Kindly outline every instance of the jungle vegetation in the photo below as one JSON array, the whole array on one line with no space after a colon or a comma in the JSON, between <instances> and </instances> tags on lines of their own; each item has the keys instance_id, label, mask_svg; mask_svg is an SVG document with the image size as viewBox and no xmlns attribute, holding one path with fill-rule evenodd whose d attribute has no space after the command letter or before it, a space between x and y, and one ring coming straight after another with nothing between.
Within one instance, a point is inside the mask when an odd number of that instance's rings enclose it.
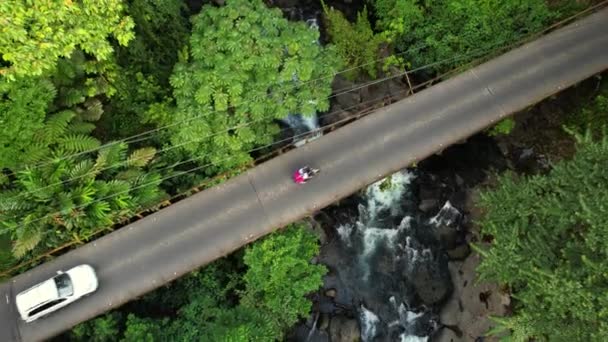
<instances>
[{"instance_id":1,"label":"jungle vegetation","mask_svg":"<svg viewBox=\"0 0 608 342\"><path fill-rule=\"evenodd\" d=\"M322 11L325 35L301 22L287 20L279 8L271 8L261 0L226 0L222 7L208 0L196 14L180 0L22 1L4 0L0 5L0 272L68 243L89 241L97 231L112 231L116 224L144 210L156 208L163 201L219 174L233 174L253 161L252 150L273 143L280 131L276 121L290 113L309 115L329 110L333 77L344 69L351 80L373 79L412 69L427 77L461 65L537 31L580 8L578 2L531 0L369 0L352 16L332 8L332 1L317 4ZM263 336L268 340L281 339L286 329L308 313L310 302L303 296L319 287L324 268L308 263L319 249L314 238L300 226L283 230L146 297L129 307L133 313L118 310L74 329L70 338L80 340L162 340L162 336L178 336L184 340L248 339L252 336ZM271 263L278 271L269 278L261 271ZM15 270L21 272L36 263Z\"/></svg>"},{"instance_id":2,"label":"jungle vegetation","mask_svg":"<svg viewBox=\"0 0 608 342\"><path fill-rule=\"evenodd\" d=\"M608 160L608 149L606 91L606 86L595 99L570 115L564 128L572 134L578 149L573 157L556 163L548 174L521 176L510 173L499 176L496 186L481 193L479 205L485 212L479 223L483 234L493 239L489 249L477 248L483 257L478 270L481 279L488 279L507 285L514 299L514 315L506 318L494 318L498 325L492 333L507 332L510 341L602 341L608 339L607 309L608 299L608 230L606 226L608 191L608 175L603 167Z\"/></svg>"}]
</instances>

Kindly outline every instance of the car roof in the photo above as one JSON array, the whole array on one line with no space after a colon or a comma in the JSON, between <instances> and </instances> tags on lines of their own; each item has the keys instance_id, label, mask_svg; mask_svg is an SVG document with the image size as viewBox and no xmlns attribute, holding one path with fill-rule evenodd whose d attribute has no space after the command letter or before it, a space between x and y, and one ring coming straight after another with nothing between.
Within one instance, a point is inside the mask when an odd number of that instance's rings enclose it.
<instances>
[{"instance_id":1,"label":"car roof","mask_svg":"<svg viewBox=\"0 0 608 342\"><path fill-rule=\"evenodd\" d=\"M51 300L57 299L59 294L54 280L51 278L30 289L18 294L16 297L17 306L21 309L28 310L34 307Z\"/></svg>"},{"instance_id":2,"label":"car roof","mask_svg":"<svg viewBox=\"0 0 608 342\"><path fill-rule=\"evenodd\" d=\"M80 295L83 291L88 293L91 289L95 290L97 287L97 278L96 273L92 266L86 264L82 264L71 269L65 272L70 276L73 288L75 295Z\"/></svg>"}]
</instances>

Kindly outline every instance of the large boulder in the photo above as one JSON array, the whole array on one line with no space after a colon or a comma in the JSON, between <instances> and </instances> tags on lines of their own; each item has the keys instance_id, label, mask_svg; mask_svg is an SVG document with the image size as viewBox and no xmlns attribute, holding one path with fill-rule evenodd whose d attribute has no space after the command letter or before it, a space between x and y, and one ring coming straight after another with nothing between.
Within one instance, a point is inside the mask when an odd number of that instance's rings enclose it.
<instances>
[{"instance_id":1,"label":"large boulder","mask_svg":"<svg viewBox=\"0 0 608 342\"><path fill-rule=\"evenodd\" d=\"M456 208L451 205L450 201L447 201L437 214L429 220L430 227L436 241L438 241L441 247L448 250L456 247L464 243L465 243L465 233L461 228L460 224L462 219L462 215Z\"/></svg>"},{"instance_id":2,"label":"large boulder","mask_svg":"<svg viewBox=\"0 0 608 342\"><path fill-rule=\"evenodd\" d=\"M330 339L331 342L351 342L360 341L360 329L357 320L353 318L349 318L345 316L341 315L337 315L331 319L329 331Z\"/></svg>"},{"instance_id":3,"label":"large boulder","mask_svg":"<svg viewBox=\"0 0 608 342\"><path fill-rule=\"evenodd\" d=\"M463 260L470 255L471 251L471 249L468 243L463 243L447 251L448 257L449 255L450 260Z\"/></svg>"},{"instance_id":4,"label":"large boulder","mask_svg":"<svg viewBox=\"0 0 608 342\"><path fill-rule=\"evenodd\" d=\"M439 260L428 262L421 262L415 267L412 273L412 279L415 290L418 296L425 305L430 306L439 304L451 295L453 288L450 274L447 265L447 257L440 253Z\"/></svg>"},{"instance_id":5,"label":"large boulder","mask_svg":"<svg viewBox=\"0 0 608 342\"><path fill-rule=\"evenodd\" d=\"M483 281L479 283L476 278L476 268L480 261L479 255L475 253L470 255L464 262L449 262L449 270L454 281L454 292L441 310L440 319L443 325L456 326L461 333L461 337L455 338L445 327L439 337L437 342L455 342L474 341L485 334L495 324L489 320L488 316L502 316L508 313L510 302L510 296L503 292L497 284ZM495 342L500 339L496 337L485 337L484 342Z\"/></svg>"}]
</instances>

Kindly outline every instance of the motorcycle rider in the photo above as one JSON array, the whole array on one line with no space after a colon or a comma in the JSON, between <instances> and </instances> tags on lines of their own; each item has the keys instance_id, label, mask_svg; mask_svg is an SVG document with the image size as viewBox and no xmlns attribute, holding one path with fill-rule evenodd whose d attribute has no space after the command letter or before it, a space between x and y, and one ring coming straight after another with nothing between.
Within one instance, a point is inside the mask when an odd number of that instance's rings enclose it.
<instances>
[{"instance_id":1,"label":"motorcycle rider","mask_svg":"<svg viewBox=\"0 0 608 342\"><path fill-rule=\"evenodd\" d=\"M314 174L316 173L315 170L308 166L305 166L301 168L297 170L296 170L293 176L294 180L297 184L302 184L306 183L306 181L313 177Z\"/></svg>"}]
</instances>

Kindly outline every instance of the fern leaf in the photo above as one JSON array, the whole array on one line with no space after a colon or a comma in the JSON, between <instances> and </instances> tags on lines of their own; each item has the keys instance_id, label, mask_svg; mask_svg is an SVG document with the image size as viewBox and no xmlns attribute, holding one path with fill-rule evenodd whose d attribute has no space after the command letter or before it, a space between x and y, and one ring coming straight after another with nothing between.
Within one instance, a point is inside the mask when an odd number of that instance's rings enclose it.
<instances>
[{"instance_id":1,"label":"fern leaf","mask_svg":"<svg viewBox=\"0 0 608 342\"><path fill-rule=\"evenodd\" d=\"M90 136L85 135L81 134L70 134L60 139L59 140L59 145L69 152L82 152L94 149L100 146L100 142L96 139Z\"/></svg>"},{"instance_id":2,"label":"fern leaf","mask_svg":"<svg viewBox=\"0 0 608 342\"><path fill-rule=\"evenodd\" d=\"M68 126L67 131L71 133L82 134L88 134L92 132L97 127L93 124L88 122L73 122Z\"/></svg>"},{"instance_id":3,"label":"fern leaf","mask_svg":"<svg viewBox=\"0 0 608 342\"><path fill-rule=\"evenodd\" d=\"M147 184L150 187L154 187L158 186L161 182L161 178L160 174L156 173L146 173L137 178L132 181L132 186L134 187L138 187L143 186L145 189Z\"/></svg>"},{"instance_id":4,"label":"fern leaf","mask_svg":"<svg viewBox=\"0 0 608 342\"><path fill-rule=\"evenodd\" d=\"M156 154L156 149L152 147L147 147L139 149L132 152L128 158L126 162L128 167L142 167L146 166L149 162Z\"/></svg>"},{"instance_id":5,"label":"fern leaf","mask_svg":"<svg viewBox=\"0 0 608 342\"><path fill-rule=\"evenodd\" d=\"M92 122L94 121L98 121L103 113L103 106L101 102L97 99L93 98L89 98L84 104L86 109L82 112L80 116L83 120Z\"/></svg>"},{"instance_id":6,"label":"fern leaf","mask_svg":"<svg viewBox=\"0 0 608 342\"><path fill-rule=\"evenodd\" d=\"M82 161L77 164L70 170L68 174L70 179L93 178L100 172L94 168L94 164L92 160L87 159Z\"/></svg>"},{"instance_id":7,"label":"fern leaf","mask_svg":"<svg viewBox=\"0 0 608 342\"><path fill-rule=\"evenodd\" d=\"M25 189L28 193L28 197L36 197L37 199L46 200L50 199L54 195L52 190L47 185L48 178L40 172L40 169L27 169L18 173L18 181Z\"/></svg>"},{"instance_id":8,"label":"fern leaf","mask_svg":"<svg viewBox=\"0 0 608 342\"><path fill-rule=\"evenodd\" d=\"M56 140L65 134L67 127L70 122L77 114L73 111L69 110L65 110L54 114L49 117L44 126L43 131L43 137L45 142L50 143Z\"/></svg>"},{"instance_id":9,"label":"fern leaf","mask_svg":"<svg viewBox=\"0 0 608 342\"><path fill-rule=\"evenodd\" d=\"M46 144L40 143L32 143L24 154L23 162L26 164L30 164L39 162L45 160L49 155L50 150Z\"/></svg>"},{"instance_id":10,"label":"fern leaf","mask_svg":"<svg viewBox=\"0 0 608 342\"><path fill-rule=\"evenodd\" d=\"M27 200L26 196L21 196L22 190L13 189L0 192L0 212L17 212L21 214L27 210L32 208L32 202Z\"/></svg>"},{"instance_id":11,"label":"fern leaf","mask_svg":"<svg viewBox=\"0 0 608 342\"><path fill-rule=\"evenodd\" d=\"M99 151L95 165L95 169L101 169L108 165L115 165L121 161L124 160L128 146L123 142L118 143L111 143L106 146Z\"/></svg>"},{"instance_id":12,"label":"fern leaf","mask_svg":"<svg viewBox=\"0 0 608 342\"><path fill-rule=\"evenodd\" d=\"M144 175L144 171L137 169L127 169L116 174L115 178L119 180L123 180L131 182L139 177Z\"/></svg>"},{"instance_id":13,"label":"fern leaf","mask_svg":"<svg viewBox=\"0 0 608 342\"><path fill-rule=\"evenodd\" d=\"M86 99L84 92L80 89L73 88L69 88L68 90L62 93L60 99L60 103L62 104L66 107L72 107L78 104L83 103Z\"/></svg>"},{"instance_id":14,"label":"fern leaf","mask_svg":"<svg viewBox=\"0 0 608 342\"><path fill-rule=\"evenodd\" d=\"M32 250L39 244L42 239L42 233L40 230L29 228L24 231L14 244L12 250L14 257L18 259L23 257L28 252Z\"/></svg>"},{"instance_id":15,"label":"fern leaf","mask_svg":"<svg viewBox=\"0 0 608 342\"><path fill-rule=\"evenodd\" d=\"M108 214L111 210L109 203L108 203L104 201L99 201L101 202L96 202L87 207L87 212L99 220L103 220L107 219Z\"/></svg>"},{"instance_id":16,"label":"fern leaf","mask_svg":"<svg viewBox=\"0 0 608 342\"><path fill-rule=\"evenodd\" d=\"M121 180L112 180L108 182L106 182L106 184L108 188L108 195L126 194L130 190L130 186L129 183Z\"/></svg>"}]
</instances>

